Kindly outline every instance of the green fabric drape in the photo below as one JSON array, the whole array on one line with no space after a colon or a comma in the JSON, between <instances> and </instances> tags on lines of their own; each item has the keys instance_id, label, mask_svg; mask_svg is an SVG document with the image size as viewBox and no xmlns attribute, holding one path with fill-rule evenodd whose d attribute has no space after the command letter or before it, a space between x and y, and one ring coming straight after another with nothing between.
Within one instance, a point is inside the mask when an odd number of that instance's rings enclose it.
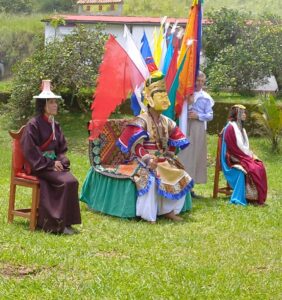
<instances>
[{"instance_id":1,"label":"green fabric drape","mask_svg":"<svg viewBox=\"0 0 282 300\"><path fill-rule=\"evenodd\" d=\"M135 184L129 179L119 179L108 177L97 172L91 167L87 174L86 178L83 185L80 197L81 201L86 203L90 209L114 216L125 218L132 218L136 216L136 206L137 192ZM182 212L192 209L192 203L190 193L188 193L186 199Z\"/></svg>"}]
</instances>

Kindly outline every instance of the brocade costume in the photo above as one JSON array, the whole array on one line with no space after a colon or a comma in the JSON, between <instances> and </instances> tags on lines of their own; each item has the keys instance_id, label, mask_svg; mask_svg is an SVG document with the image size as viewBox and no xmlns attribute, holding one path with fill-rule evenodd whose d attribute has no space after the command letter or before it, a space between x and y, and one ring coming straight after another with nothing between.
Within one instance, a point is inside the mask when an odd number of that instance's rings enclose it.
<instances>
[{"instance_id":1,"label":"brocade costume","mask_svg":"<svg viewBox=\"0 0 282 300\"><path fill-rule=\"evenodd\" d=\"M175 155L176 147L183 149L189 145L189 142L184 135L172 120L160 114L158 122L156 124L148 111L140 115L129 123L121 135L117 143L122 152L128 153L129 152L133 153L135 160L137 160L139 166L134 178L137 188L138 196L137 200L136 215L148 221L155 221L157 216L165 214L173 211L177 214L181 211L187 194L193 186L193 181L189 175L185 170ZM147 167L151 154L158 158L157 168L153 171Z\"/></svg>"}]
</instances>

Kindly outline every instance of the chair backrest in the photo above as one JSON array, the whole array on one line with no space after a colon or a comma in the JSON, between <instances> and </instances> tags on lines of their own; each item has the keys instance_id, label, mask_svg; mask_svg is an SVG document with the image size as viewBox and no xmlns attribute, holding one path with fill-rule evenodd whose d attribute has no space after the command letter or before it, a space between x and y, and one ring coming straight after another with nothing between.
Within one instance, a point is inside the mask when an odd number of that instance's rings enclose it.
<instances>
[{"instance_id":1,"label":"chair backrest","mask_svg":"<svg viewBox=\"0 0 282 300\"><path fill-rule=\"evenodd\" d=\"M219 171L221 171L222 170L221 165L221 157L222 141L223 136L222 132L218 134L217 152L216 155L216 163Z\"/></svg>"},{"instance_id":2,"label":"chair backrest","mask_svg":"<svg viewBox=\"0 0 282 300\"><path fill-rule=\"evenodd\" d=\"M122 153L116 145L116 143L123 130L127 124L129 120L123 119L109 119L104 126L104 127L98 138L93 140L94 141L89 141L89 157L91 165L117 165L122 163L126 160L130 159L131 154L126 154ZM87 127L91 127L91 123L90 125Z\"/></svg>"},{"instance_id":3,"label":"chair backrest","mask_svg":"<svg viewBox=\"0 0 282 300\"><path fill-rule=\"evenodd\" d=\"M225 184L227 185L223 187L219 187L219 183L220 171L222 171L221 162L221 155L222 145L223 133L223 129L218 135L218 139L216 156L215 173L214 178L213 197L213 198L217 198L218 194L218 193L222 193L226 195L230 195L231 193L231 189L228 183Z\"/></svg>"},{"instance_id":4,"label":"chair backrest","mask_svg":"<svg viewBox=\"0 0 282 300\"><path fill-rule=\"evenodd\" d=\"M22 126L18 131L9 131L9 133L12 138L12 166L14 173L15 174L19 172L30 174L31 170L30 166L23 156L22 148L21 147L20 140L26 126Z\"/></svg>"}]
</instances>

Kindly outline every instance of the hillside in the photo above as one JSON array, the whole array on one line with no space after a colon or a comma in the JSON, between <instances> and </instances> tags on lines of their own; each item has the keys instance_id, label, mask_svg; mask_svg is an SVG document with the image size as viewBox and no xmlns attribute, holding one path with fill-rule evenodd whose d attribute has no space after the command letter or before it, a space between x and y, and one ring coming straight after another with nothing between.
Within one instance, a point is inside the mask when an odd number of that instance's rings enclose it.
<instances>
[{"instance_id":1,"label":"hillside","mask_svg":"<svg viewBox=\"0 0 282 300\"><path fill-rule=\"evenodd\" d=\"M186 17L188 13L192 0L165 0L167 1L159 0L152 1L146 0L141 1L129 0L124 0L124 15L131 15L154 16L162 16L166 15L172 17ZM231 0L204 0L204 9L206 12L214 9L218 9L224 7L245 11L249 11L257 15L261 14L266 13L274 14L282 16L282 9L281 0L274 0L270 1L260 0L253 1Z\"/></svg>"}]
</instances>

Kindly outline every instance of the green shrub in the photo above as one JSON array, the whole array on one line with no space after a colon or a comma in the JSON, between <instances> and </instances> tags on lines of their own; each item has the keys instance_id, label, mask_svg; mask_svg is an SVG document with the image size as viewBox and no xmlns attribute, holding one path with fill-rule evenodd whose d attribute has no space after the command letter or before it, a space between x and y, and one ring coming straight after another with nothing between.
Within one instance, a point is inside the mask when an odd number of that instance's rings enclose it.
<instances>
[{"instance_id":1,"label":"green shrub","mask_svg":"<svg viewBox=\"0 0 282 300\"><path fill-rule=\"evenodd\" d=\"M98 26L95 30L89 30L82 26L75 28L72 34L67 36L62 40L56 39L45 46L42 39L36 40L37 47L35 52L23 62L16 66L11 98L7 106L10 119L13 120L13 126L18 126L25 122L34 112L32 97L40 92L41 79L50 79L54 88L54 92L59 93L62 91L70 97L66 103L69 107L78 106L82 111L87 111L95 84L99 65L101 61L104 49L104 44L108 36L104 34Z\"/></svg>"},{"instance_id":2,"label":"green shrub","mask_svg":"<svg viewBox=\"0 0 282 300\"><path fill-rule=\"evenodd\" d=\"M276 102L275 98L269 94L264 100L263 98L259 106L260 113L252 113L252 116L260 127L259 126L258 131L262 131L263 134L267 139L271 145L271 151L278 153L280 152L279 145L281 140L282 134L282 110Z\"/></svg>"}]
</instances>

